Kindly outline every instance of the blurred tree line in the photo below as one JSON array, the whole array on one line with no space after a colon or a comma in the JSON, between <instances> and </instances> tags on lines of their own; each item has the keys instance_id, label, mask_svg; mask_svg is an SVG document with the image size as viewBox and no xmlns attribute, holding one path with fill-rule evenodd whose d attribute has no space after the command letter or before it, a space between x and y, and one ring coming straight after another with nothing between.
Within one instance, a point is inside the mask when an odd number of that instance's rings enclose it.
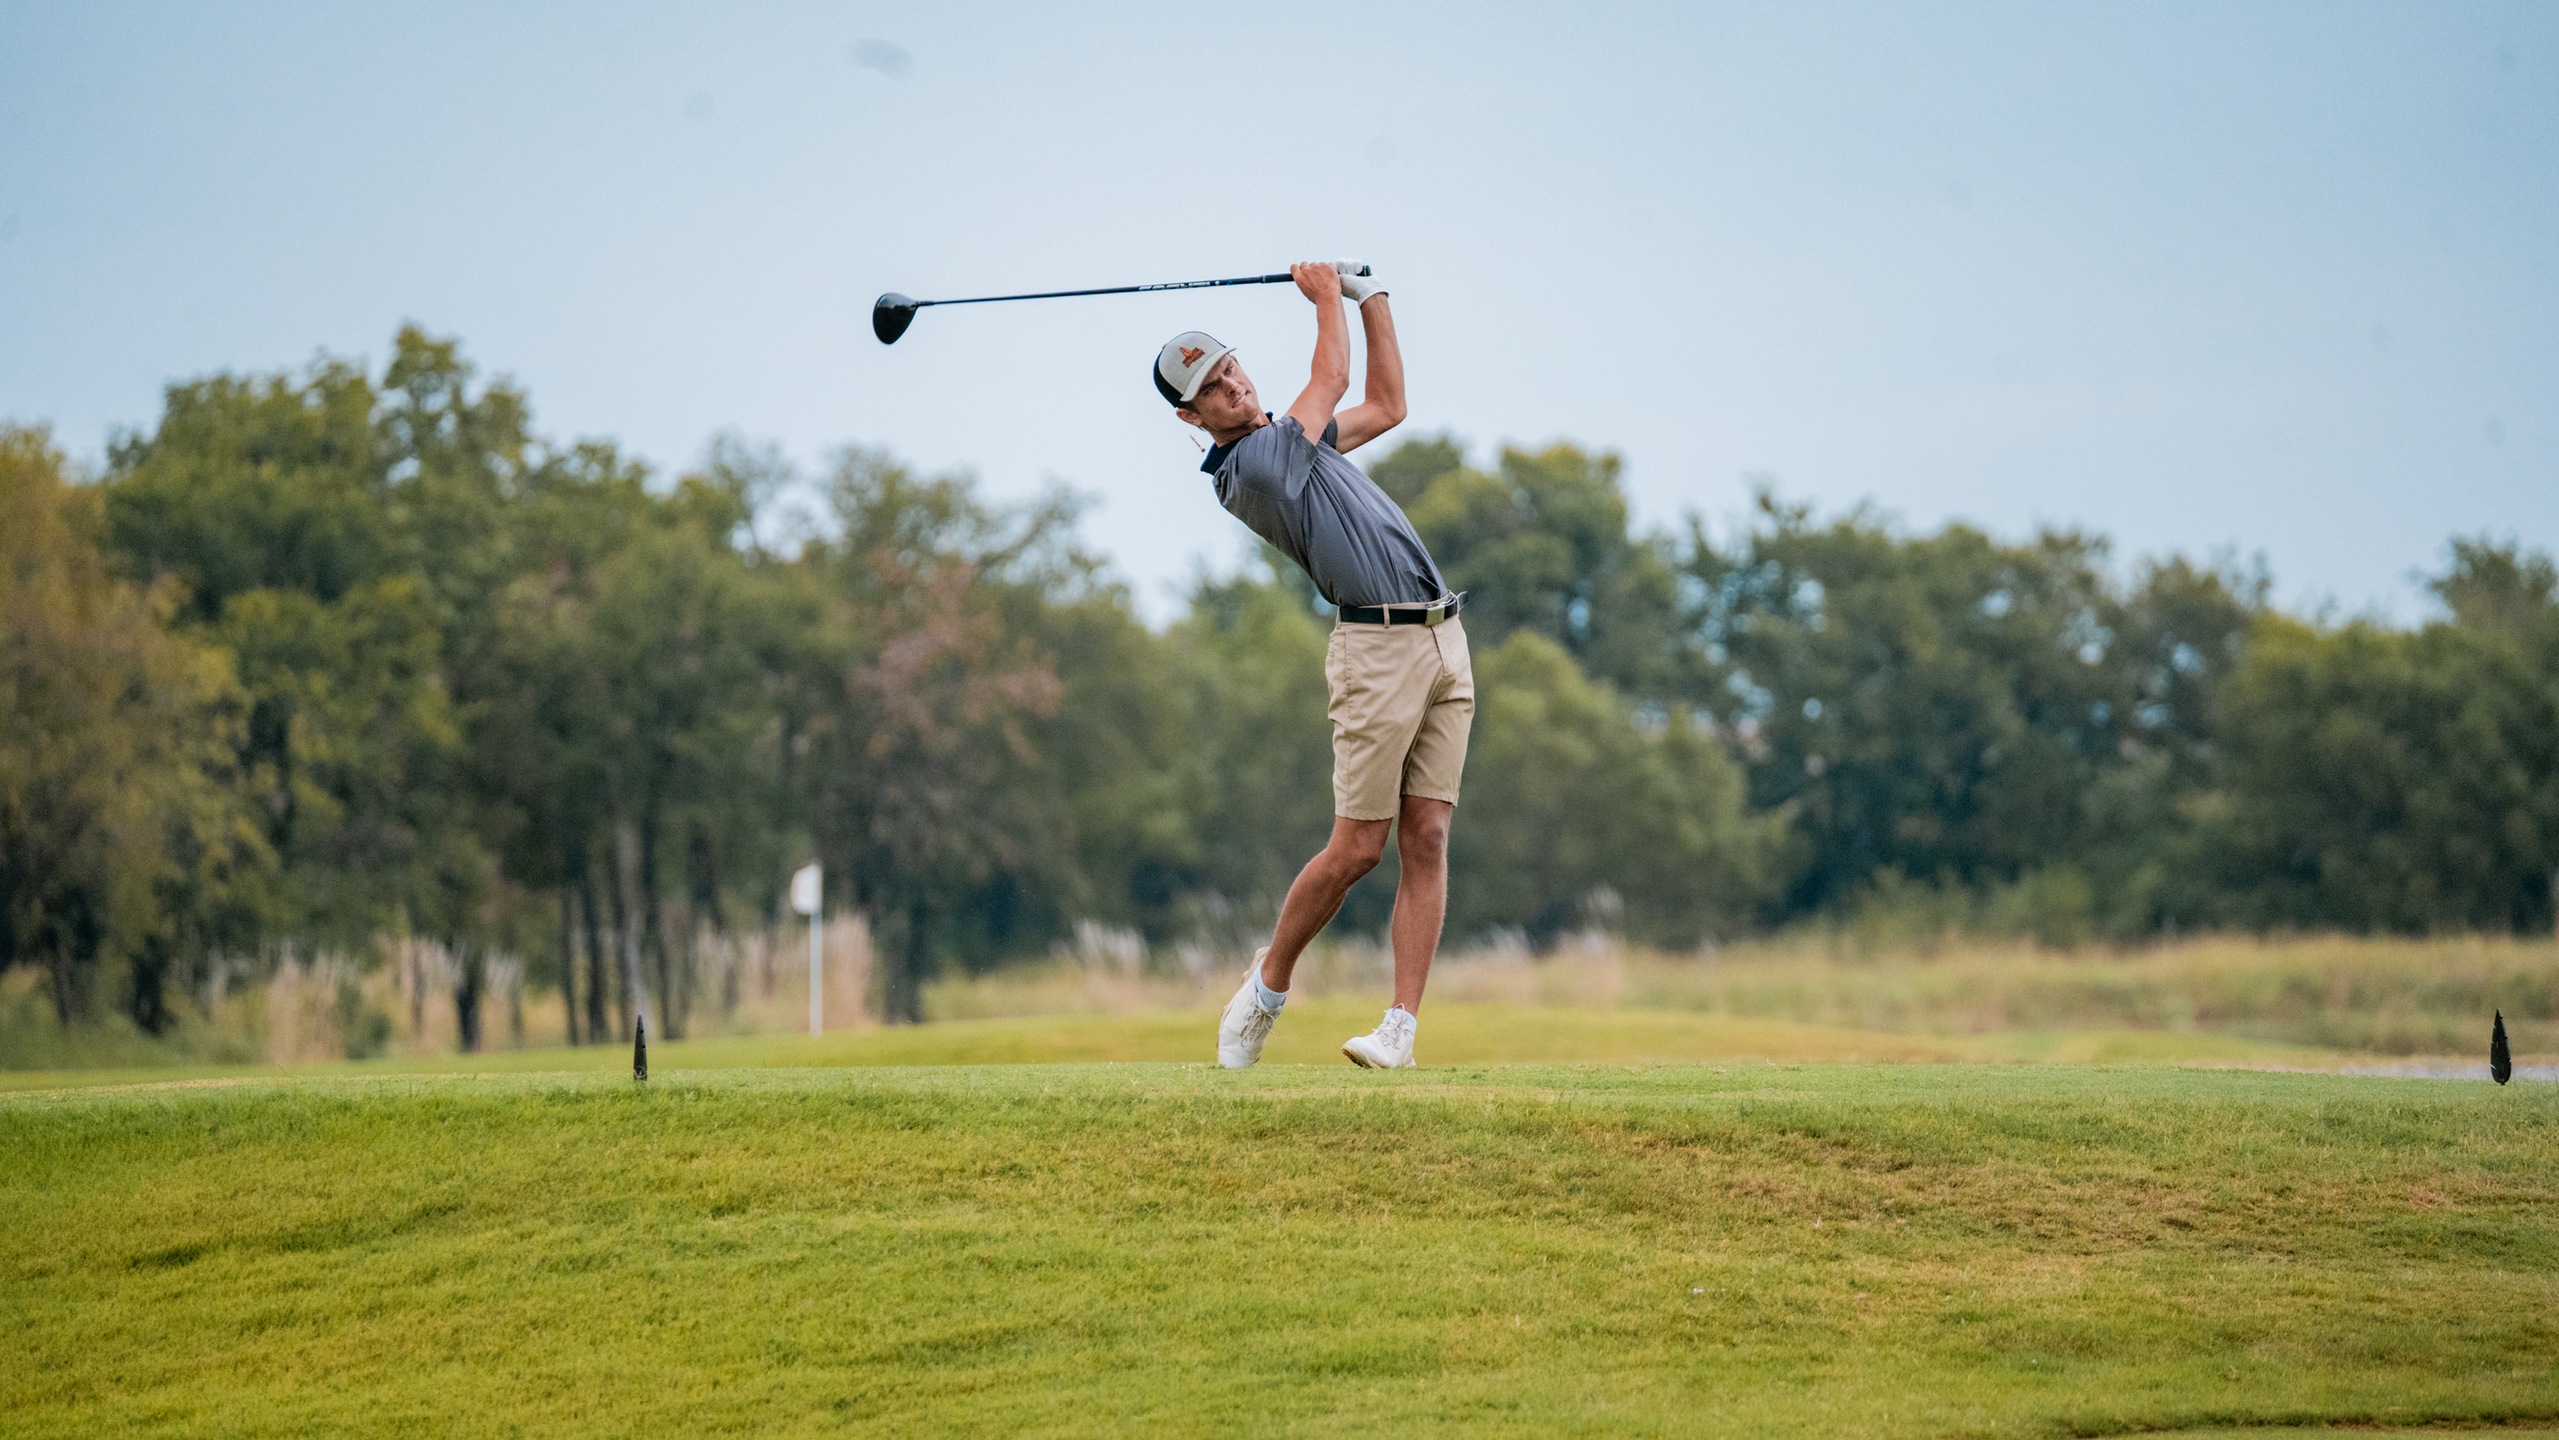
<instances>
[{"instance_id":1,"label":"blurred tree line","mask_svg":"<svg viewBox=\"0 0 2559 1440\"><path fill-rule=\"evenodd\" d=\"M404 329L382 374L328 361L299 376L217 377L171 387L156 426L113 442L104 474L82 484L41 430L0 430L0 964L40 968L65 1023L113 1008L153 1031L218 972L252 975L288 944L364 953L393 936L432 937L454 954L464 1043L475 1044L489 956L516 955L567 997L573 1040L622 1037L634 1012L679 1037L697 1011L700 936L779 920L787 871L814 854L874 923L885 1014L917 1019L923 977L1041 952L1083 918L1172 939L1248 945L1330 823L1322 616L1304 579L1277 562L1196 583L1185 616L1156 632L1079 537L1070 495L1009 506L870 450L846 449L819 478L830 520L785 544L776 497L802 479L782 456L726 438L670 483L607 443L544 444L521 392L476 379L453 345ZM2413 630L2277 614L2262 575L2170 558L2117 575L2101 538L2061 531L2008 545L1961 526L1912 537L1865 509L1827 519L1767 497L1743 534L1636 532L1612 455L1504 449L1486 469L1442 437L1404 443L1374 468L1464 591L1482 698L1455 850L1451 935L1539 940L1597 925L1670 947L1885 904L2061 943L2215 926L2421 931L2548 928L2559 856L2559 579L2546 555L2462 541L2433 586L2446 615ZM1345 909L1351 926L1383 925L1392 862Z\"/></svg>"}]
</instances>

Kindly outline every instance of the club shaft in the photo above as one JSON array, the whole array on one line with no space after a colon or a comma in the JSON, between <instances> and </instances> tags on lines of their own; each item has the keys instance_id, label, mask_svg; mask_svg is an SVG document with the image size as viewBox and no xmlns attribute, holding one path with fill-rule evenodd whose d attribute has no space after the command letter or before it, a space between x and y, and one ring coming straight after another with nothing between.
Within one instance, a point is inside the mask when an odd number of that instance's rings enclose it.
<instances>
[{"instance_id":1,"label":"club shaft","mask_svg":"<svg viewBox=\"0 0 2559 1440\"><path fill-rule=\"evenodd\" d=\"M1088 289L953 299L914 301L917 307L1077 297L1290 282L1294 277L1288 272L1256 276L1134 285Z\"/></svg>"}]
</instances>

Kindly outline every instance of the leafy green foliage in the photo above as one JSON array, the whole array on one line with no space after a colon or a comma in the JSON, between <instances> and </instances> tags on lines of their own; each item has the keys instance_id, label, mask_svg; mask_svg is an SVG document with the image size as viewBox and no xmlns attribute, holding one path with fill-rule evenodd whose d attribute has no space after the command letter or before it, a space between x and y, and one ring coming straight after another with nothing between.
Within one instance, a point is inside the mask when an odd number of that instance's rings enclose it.
<instances>
[{"instance_id":1,"label":"leafy green foliage","mask_svg":"<svg viewBox=\"0 0 2559 1440\"><path fill-rule=\"evenodd\" d=\"M1467 594L1469 632L1489 647L1522 628L1557 642L1592 676L1644 698L1694 698L1703 674L1679 636L1675 572L1667 546L1635 535L1622 491L1620 458L1561 444L1536 453L1505 447L1490 473L1467 466L1453 441L1440 437L1410 442L1377 463L1381 486L1398 497L1453 588Z\"/></svg>"},{"instance_id":2,"label":"leafy green foliage","mask_svg":"<svg viewBox=\"0 0 2559 1440\"><path fill-rule=\"evenodd\" d=\"M2506 929L2548 925L2559 846L2559 625L2559 616L2525 614L2518 634L2503 612L2495 625L2436 624L2409 635L2358 623L2328 634L2278 618L2263 622L2229 696L2211 841L2233 917L2261 924L2334 924L2384 930Z\"/></svg>"},{"instance_id":3,"label":"leafy green foliage","mask_svg":"<svg viewBox=\"0 0 2559 1440\"><path fill-rule=\"evenodd\" d=\"M8 759L0 767L0 965L52 966L62 1016L94 1014L107 997L155 1032L176 1004L313 946L365 958L417 936L447 953L466 1046L492 963L519 964L568 995L575 1039L623 1038L635 1014L673 1041L694 1021L700 937L778 920L788 871L820 856L834 900L872 913L887 1014L912 1020L929 976L1040 953L1088 919L1161 941L1249 947L1330 825L1322 618L1304 578L1277 561L1198 581L1184 617L1157 633L1076 535L1073 496L996 504L971 483L853 447L812 480L775 450L720 436L692 471L667 478L601 440L555 447L533 434L523 393L478 376L453 342L404 329L379 375L326 359L298 376L215 376L170 387L156 426L118 439L96 486L71 485L41 435L8 431ZM1452 936L1511 931L1534 943L1596 925L1672 946L1817 916L2030 934L2056 946L2218 924L2436 931L2548 927L2559 830L2559 570L2517 546L2462 540L2435 586L2448 615L2415 631L2279 617L2262 574L2168 557L2120 573L2100 538L2059 531L2008 544L1960 525L1914 537L1865 509L1826 519L1768 497L1740 534L1642 532L1631 521L1617 456L1565 446L1502 449L1483 467L1446 435L1407 442L1374 463L1468 604L1482 707L1453 849ZM1343 926L1384 923L1392 859L1346 903ZM826 518L793 527L794 505L815 494Z\"/></svg>"},{"instance_id":4,"label":"leafy green foliage","mask_svg":"<svg viewBox=\"0 0 2559 1440\"><path fill-rule=\"evenodd\" d=\"M0 969L23 963L46 968L57 1017L65 1024L94 1012L112 981L125 981L125 1007L146 1031L166 1025L162 986L177 956L253 915L263 899L254 880L266 853L244 810L232 746L242 731L240 697L227 656L164 629L173 598L166 588L140 589L113 576L99 545L97 492L68 485L62 457L41 431L0 427Z\"/></svg>"},{"instance_id":5,"label":"leafy green foliage","mask_svg":"<svg viewBox=\"0 0 2559 1440\"><path fill-rule=\"evenodd\" d=\"M984 504L964 477L919 477L878 453L850 449L840 459L829 487L842 539L814 550L807 564L832 613L823 710L810 732L820 850L892 924L882 1004L892 1020L920 1020L920 983L935 962L935 942L975 921L1008 942L1021 888L1060 877L1074 857L1071 804L1040 761L1036 740L1063 698L1059 676L1030 623L1043 603L1072 591L1091 568L1063 544L1071 511L1059 502L1013 511Z\"/></svg>"},{"instance_id":6,"label":"leafy green foliage","mask_svg":"<svg viewBox=\"0 0 2559 1440\"><path fill-rule=\"evenodd\" d=\"M110 450L112 481L103 494L111 544L136 579L173 578L183 589L185 613L198 622L216 621L231 596L261 588L290 589L332 602L361 582L404 569L404 545L387 502L392 462L375 424L376 391L364 373L343 362L322 362L298 385L284 375L255 379L220 376L168 387L159 424L150 434L124 436Z\"/></svg>"},{"instance_id":7,"label":"leafy green foliage","mask_svg":"<svg viewBox=\"0 0 2559 1440\"><path fill-rule=\"evenodd\" d=\"M1695 713L1682 706L1645 721L1620 694L1587 678L1558 644L1531 630L1517 630L1477 658L1479 712L1471 747L1465 820L1452 834L1455 867L1469 876L1503 876L1503 883L1460 889L1452 901L1452 923L1462 934L1502 925L1540 938L1572 928L1621 928L1638 937L1681 946L1750 927L1767 894L1782 822L1746 813L1743 775Z\"/></svg>"},{"instance_id":8,"label":"leafy green foliage","mask_svg":"<svg viewBox=\"0 0 2559 1440\"><path fill-rule=\"evenodd\" d=\"M2057 863L2092 870L2117 928L2148 929L2155 917L2144 908L2161 880L2140 866L2174 835L2174 786L2196 784L2211 706L2258 600L2250 584L2176 563L2146 569L2128 589L2107 575L2103 543L2072 533L2048 533L2025 545L2003 545L1963 526L1908 540L1862 510L1825 524L1763 496L1761 525L1721 551L1696 532L1686 564L1698 588L1697 632L1727 681L1717 707L1749 759L1755 803L1793 808L1807 855L1789 900L1795 908L1834 905L1888 874L1972 889L2004 885Z\"/></svg>"},{"instance_id":9,"label":"leafy green foliage","mask_svg":"<svg viewBox=\"0 0 2559 1440\"><path fill-rule=\"evenodd\" d=\"M1244 576L1202 582L1192 593L1189 616L1170 631L1186 743L1171 750L1185 795L1188 830L1183 864L1172 885L1244 910L1246 923L1258 927L1273 917L1300 864L1324 845L1332 824L1330 731L1323 669L1328 632L1299 591L1279 577L1277 557L1267 557L1267 579Z\"/></svg>"}]
</instances>

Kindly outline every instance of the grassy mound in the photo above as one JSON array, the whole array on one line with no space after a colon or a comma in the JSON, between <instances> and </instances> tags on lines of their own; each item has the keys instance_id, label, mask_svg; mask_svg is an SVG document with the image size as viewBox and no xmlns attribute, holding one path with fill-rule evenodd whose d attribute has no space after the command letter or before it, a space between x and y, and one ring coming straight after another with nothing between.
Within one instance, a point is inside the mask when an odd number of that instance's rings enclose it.
<instances>
[{"instance_id":1,"label":"grassy mound","mask_svg":"<svg viewBox=\"0 0 2559 1440\"><path fill-rule=\"evenodd\" d=\"M593 1073L262 1080L0 1098L0 1314L17 1355L0 1373L0 1434L1424 1434L2037 1435L2294 1423L2516 1422L2559 1414L2559 1088L2147 1068L1731 1065L1639 1069L1441 1068L1384 1077L1338 1067L1036 1066L662 1072L647 1087Z\"/></svg>"}]
</instances>

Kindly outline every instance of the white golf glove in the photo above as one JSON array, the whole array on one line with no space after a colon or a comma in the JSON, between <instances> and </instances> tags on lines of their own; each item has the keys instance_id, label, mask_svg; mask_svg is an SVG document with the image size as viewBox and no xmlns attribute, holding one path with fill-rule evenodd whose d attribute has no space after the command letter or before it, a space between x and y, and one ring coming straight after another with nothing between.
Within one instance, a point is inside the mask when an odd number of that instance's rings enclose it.
<instances>
[{"instance_id":1,"label":"white golf glove","mask_svg":"<svg viewBox=\"0 0 2559 1440\"><path fill-rule=\"evenodd\" d=\"M1365 262L1345 259L1334 261L1334 267L1339 275L1342 294L1356 305L1375 295L1387 293L1381 283L1369 273L1369 267Z\"/></svg>"}]
</instances>

